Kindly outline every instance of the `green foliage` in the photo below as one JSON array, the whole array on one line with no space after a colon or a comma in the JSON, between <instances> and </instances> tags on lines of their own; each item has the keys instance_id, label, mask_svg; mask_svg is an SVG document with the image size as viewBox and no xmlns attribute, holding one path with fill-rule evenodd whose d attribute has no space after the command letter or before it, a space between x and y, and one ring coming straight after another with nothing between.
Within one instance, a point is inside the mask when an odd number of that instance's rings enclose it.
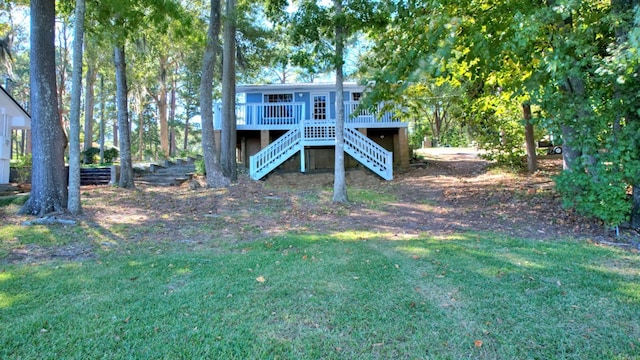
<instances>
[{"instance_id":1,"label":"green foliage","mask_svg":"<svg viewBox=\"0 0 640 360\"><path fill-rule=\"evenodd\" d=\"M489 160L495 161L500 165L505 165L517 169L523 167L525 155L523 126L520 105L516 102L509 100L509 96L499 97L490 95L477 99L472 108L473 116L470 121L470 127L479 149L485 150L482 156Z\"/></svg>"},{"instance_id":2,"label":"green foliage","mask_svg":"<svg viewBox=\"0 0 640 360\"><path fill-rule=\"evenodd\" d=\"M16 160L12 161L12 165L13 165L17 173L17 179L16 179L18 183L28 183L29 179L32 169L32 154L31 153L21 156Z\"/></svg>"},{"instance_id":3,"label":"green foliage","mask_svg":"<svg viewBox=\"0 0 640 360\"><path fill-rule=\"evenodd\" d=\"M206 175L206 171L204 159L203 158L199 158L195 160L195 173L202 176Z\"/></svg>"},{"instance_id":4,"label":"green foliage","mask_svg":"<svg viewBox=\"0 0 640 360\"><path fill-rule=\"evenodd\" d=\"M597 175L597 179L590 173L581 171L569 172L564 172L556 178L557 190L562 196L564 206L575 209L580 214L600 219L608 226L616 226L627 220L631 210L631 203L628 198L627 191L627 185L624 179L624 174L611 165L595 164L592 172Z\"/></svg>"},{"instance_id":5,"label":"green foliage","mask_svg":"<svg viewBox=\"0 0 640 360\"><path fill-rule=\"evenodd\" d=\"M30 153L22 156L20 156L16 159L15 160L11 160L11 165L16 167L25 168L30 168L32 165L32 154Z\"/></svg>"},{"instance_id":6,"label":"green foliage","mask_svg":"<svg viewBox=\"0 0 640 360\"><path fill-rule=\"evenodd\" d=\"M104 150L104 162L107 163L112 163L118 158L119 154L119 153L118 149L114 148L109 148Z\"/></svg>"},{"instance_id":7,"label":"green foliage","mask_svg":"<svg viewBox=\"0 0 640 360\"><path fill-rule=\"evenodd\" d=\"M81 152L82 158L85 159L85 164L98 164L100 161L100 149L95 147L90 148L86 149ZM115 148L109 148L104 150L104 163L107 164L112 163L117 159L119 155L119 151Z\"/></svg>"},{"instance_id":8,"label":"green foliage","mask_svg":"<svg viewBox=\"0 0 640 360\"><path fill-rule=\"evenodd\" d=\"M11 205L21 206L27 201L29 197L27 196L21 195L17 195L15 196L6 196L0 197L0 207L5 207Z\"/></svg>"}]
</instances>

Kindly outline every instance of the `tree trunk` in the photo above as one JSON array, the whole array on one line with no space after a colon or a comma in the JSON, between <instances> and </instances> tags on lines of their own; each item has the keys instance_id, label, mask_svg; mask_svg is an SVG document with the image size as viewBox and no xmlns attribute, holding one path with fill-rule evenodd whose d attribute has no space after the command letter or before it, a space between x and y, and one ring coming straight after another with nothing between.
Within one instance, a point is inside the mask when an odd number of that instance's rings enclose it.
<instances>
[{"instance_id":1,"label":"tree trunk","mask_svg":"<svg viewBox=\"0 0 640 360\"><path fill-rule=\"evenodd\" d=\"M169 98L169 156L176 156L176 129L175 117L177 104L176 101L176 95L177 83L176 76L173 76L171 92Z\"/></svg>"},{"instance_id":2,"label":"tree trunk","mask_svg":"<svg viewBox=\"0 0 640 360\"><path fill-rule=\"evenodd\" d=\"M344 42L345 32L342 14L342 0L334 0L336 24L335 31L335 51L336 73L336 132L335 154L334 185L333 202L343 203L348 202L345 168L344 163L344 80L343 70L344 54Z\"/></svg>"},{"instance_id":3,"label":"tree trunk","mask_svg":"<svg viewBox=\"0 0 640 360\"><path fill-rule=\"evenodd\" d=\"M113 145L114 147L119 148L119 141L118 132L119 134L118 125L118 118L116 117L113 122L112 126L113 140ZM116 90L116 95L114 99L113 100L116 105L118 101L117 95L117 92Z\"/></svg>"},{"instance_id":4,"label":"tree trunk","mask_svg":"<svg viewBox=\"0 0 640 360\"><path fill-rule=\"evenodd\" d=\"M223 39L223 59L222 82L222 117L221 140L221 163L223 174L232 181L237 181L236 142L236 131L235 92L236 88L235 79L235 56L236 48L235 33L236 31L235 18L236 5L235 0L226 0L226 12Z\"/></svg>"},{"instance_id":5,"label":"tree trunk","mask_svg":"<svg viewBox=\"0 0 640 360\"><path fill-rule=\"evenodd\" d=\"M536 145L534 131L534 126L532 122L532 117L531 106L528 102L522 105L523 112L523 116L525 121L525 141L527 156L527 166L528 172L533 173L537 170L537 166Z\"/></svg>"},{"instance_id":6,"label":"tree trunk","mask_svg":"<svg viewBox=\"0 0 640 360\"><path fill-rule=\"evenodd\" d=\"M104 156L105 130L105 106L106 100L104 82L104 77L101 73L100 80L100 119L99 136L100 158L100 162L103 163L105 162Z\"/></svg>"},{"instance_id":7,"label":"tree trunk","mask_svg":"<svg viewBox=\"0 0 640 360\"><path fill-rule=\"evenodd\" d=\"M219 44L220 24L220 0L211 0L210 21L207 34L207 42L203 60L203 64L200 87L200 100L202 131L202 144L206 175L207 186L216 188L219 187L225 187L229 185L229 179L225 178L222 173L219 162L218 154L215 143L213 120L213 109L212 98L215 67Z\"/></svg>"},{"instance_id":8,"label":"tree trunk","mask_svg":"<svg viewBox=\"0 0 640 360\"><path fill-rule=\"evenodd\" d=\"M120 141L120 171L119 186L123 188L135 188L133 174L130 140L130 130L128 112L128 102L127 95L128 91L126 78L125 45L114 45L114 58L116 79L117 114L118 122L118 129Z\"/></svg>"},{"instance_id":9,"label":"tree trunk","mask_svg":"<svg viewBox=\"0 0 640 360\"><path fill-rule=\"evenodd\" d=\"M60 60L57 65L59 66L57 73L59 77L57 90L58 92L58 105L59 117L64 131L67 130L65 115L65 91L67 88L67 79L69 50L67 45L69 36L67 34L68 25L66 20L60 21L60 26L58 30L58 39L59 43L58 46L59 58Z\"/></svg>"},{"instance_id":10,"label":"tree trunk","mask_svg":"<svg viewBox=\"0 0 640 360\"><path fill-rule=\"evenodd\" d=\"M95 100L94 91L94 87L96 79L96 75L95 66L92 61L89 60L85 80L85 102L84 107L85 111L84 128L84 151L92 147L93 147L94 106ZM84 162L89 164L89 159L85 158Z\"/></svg>"},{"instance_id":11,"label":"tree trunk","mask_svg":"<svg viewBox=\"0 0 640 360\"><path fill-rule=\"evenodd\" d=\"M55 41L55 0L30 0L30 73L32 132L32 181L31 196L21 209L19 213L44 216L49 213L64 211L67 203L67 183L64 156L66 138L63 131L59 116L56 92Z\"/></svg>"},{"instance_id":12,"label":"tree trunk","mask_svg":"<svg viewBox=\"0 0 640 360\"><path fill-rule=\"evenodd\" d=\"M85 13L85 0L76 0L74 34L73 47L71 97L69 127L69 140L70 144L69 149L69 171L68 194L68 209L71 214L76 215L81 212L80 185L80 119L83 61L83 44Z\"/></svg>"},{"instance_id":13,"label":"tree trunk","mask_svg":"<svg viewBox=\"0 0 640 360\"><path fill-rule=\"evenodd\" d=\"M165 158L169 158L169 143L167 110L168 106L167 101L167 83L166 79L167 65L167 61L166 56L161 56L159 63L160 70L159 83L159 87L158 94L153 96L156 102L158 113L160 132L160 141L162 154Z\"/></svg>"},{"instance_id":14,"label":"tree trunk","mask_svg":"<svg viewBox=\"0 0 640 360\"><path fill-rule=\"evenodd\" d=\"M145 130L144 125L144 110L143 99L144 95L142 94L142 90L138 90L134 100L136 104L134 106L134 111L137 113L138 123L138 158L140 161L144 160L144 151L145 147L144 140L144 134Z\"/></svg>"}]
</instances>

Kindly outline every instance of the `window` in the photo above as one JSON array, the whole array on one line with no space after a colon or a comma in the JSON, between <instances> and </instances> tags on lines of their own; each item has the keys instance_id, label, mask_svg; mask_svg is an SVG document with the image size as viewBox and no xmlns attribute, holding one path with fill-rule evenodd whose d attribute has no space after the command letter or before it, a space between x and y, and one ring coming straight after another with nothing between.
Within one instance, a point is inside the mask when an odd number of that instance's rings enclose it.
<instances>
[{"instance_id":1,"label":"window","mask_svg":"<svg viewBox=\"0 0 640 360\"><path fill-rule=\"evenodd\" d=\"M293 94L265 94L264 97L264 102L267 103L288 103L293 102Z\"/></svg>"},{"instance_id":2,"label":"window","mask_svg":"<svg viewBox=\"0 0 640 360\"><path fill-rule=\"evenodd\" d=\"M270 105L272 104L293 103L293 94L289 93L285 94L264 94L264 102L269 104L264 106L265 108L265 118L277 118L281 119L286 118L290 118L293 116L292 105Z\"/></svg>"},{"instance_id":3,"label":"window","mask_svg":"<svg viewBox=\"0 0 640 360\"><path fill-rule=\"evenodd\" d=\"M351 95L351 101L359 102L360 101L362 97L362 93L360 92L352 92Z\"/></svg>"}]
</instances>

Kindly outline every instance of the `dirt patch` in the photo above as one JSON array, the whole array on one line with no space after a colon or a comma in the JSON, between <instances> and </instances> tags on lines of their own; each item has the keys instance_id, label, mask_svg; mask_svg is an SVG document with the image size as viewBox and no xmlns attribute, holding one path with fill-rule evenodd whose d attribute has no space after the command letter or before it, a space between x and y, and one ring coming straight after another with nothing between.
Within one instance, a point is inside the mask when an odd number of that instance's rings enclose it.
<instances>
[{"instance_id":1,"label":"dirt patch","mask_svg":"<svg viewBox=\"0 0 640 360\"><path fill-rule=\"evenodd\" d=\"M348 204L332 204L333 173L275 173L260 181L251 181L246 174L241 174L239 181L227 189L207 189L196 186L164 187L141 185L135 190L125 190L114 187L92 186L82 188L83 214L73 218L84 230L63 246L46 248L18 243L3 260L15 262L49 258L81 259L95 256L95 249L125 249L132 245L161 249L157 244L179 244L195 251L227 244L264 239L290 231L305 234L329 234L346 230L367 232L390 238L407 238L427 236L442 236L464 232L491 232L512 237L547 239L574 237L579 239L617 244L631 248L638 245L637 232L625 232L620 239L605 235L600 222L583 218L563 209L553 187L552 176L561 170L561 158L553 157L540 159L538 172L532 175L510 173L491 169L490 164L470 152L450 150L451 153L431 154L404 171L396 171L394 181L386 181L364 169L349 170L346 174L348 187L393 200L377 201L356 200ZM3 222L20 224L30 218L4 213Z\"/></svg>"},{"instance_id":2,"label":"dirt patch","mask_svg":"<svg viewBox=\"0 0 640 360\"><path fill-rule=\"evenodd\" d=\"M28 244L12 249L4 260L10 263L28 263L55 259L80 261L90 259L98 257L97 256L91 246L85 243L76 243L57 247L46 248L36 244Z\"/></svg>"}]
</instances>

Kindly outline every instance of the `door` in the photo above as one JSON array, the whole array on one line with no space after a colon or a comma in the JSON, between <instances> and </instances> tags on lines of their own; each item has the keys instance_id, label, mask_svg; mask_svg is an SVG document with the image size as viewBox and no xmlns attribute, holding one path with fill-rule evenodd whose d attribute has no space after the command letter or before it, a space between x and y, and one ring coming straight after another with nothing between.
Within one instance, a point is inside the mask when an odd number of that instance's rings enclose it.
<instances>
[{"instance_id":1,"label":"door","mask_svg":"<svg viewBox=\"0 0 640 360\"><path fill-rule=\"evenodd\" d=\"M312 98L312 120L327 120L328 102L329 97L328 94L313 94L311 98Z\"/></svg>"}]
</instances>

